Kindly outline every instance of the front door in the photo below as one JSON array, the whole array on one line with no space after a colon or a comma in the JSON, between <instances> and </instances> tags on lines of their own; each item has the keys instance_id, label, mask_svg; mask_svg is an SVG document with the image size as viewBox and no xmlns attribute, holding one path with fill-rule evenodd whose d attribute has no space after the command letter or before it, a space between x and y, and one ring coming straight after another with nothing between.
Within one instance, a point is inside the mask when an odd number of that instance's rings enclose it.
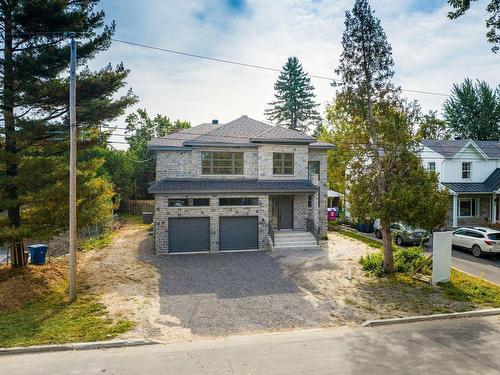
<instances>
[{"instance_id":1,"label":"front door","mask_svg":"<svg viewBox=\"0 0 500 375\"><path fill-rule=\"evenodd\" d=\"M293 229L293 196L279 196L278 213L278 230L289 229Z\"/></svg>"}]
</instances>

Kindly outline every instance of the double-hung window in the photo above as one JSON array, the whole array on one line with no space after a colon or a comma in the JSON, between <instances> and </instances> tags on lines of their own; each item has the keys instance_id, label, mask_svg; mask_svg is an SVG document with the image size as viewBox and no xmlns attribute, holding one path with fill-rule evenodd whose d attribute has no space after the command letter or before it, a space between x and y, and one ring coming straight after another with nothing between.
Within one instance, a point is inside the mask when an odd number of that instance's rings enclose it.
<instances>
[{"instance_id":1,"label":"double-hung window","mask_svg":"<svg viewBox=\"0 0 500 375\"><path fill-rule=\"evenodd\" d=\"M294 157L293 153L273 153L273 175L294 175Z\"/></svg>"},{"instance_id":2,"label":"double-hung window","mask_svg":"<svg viewBox=\"0 0 500 375\"><path fill-rule=\"evenodd\" d=\"M471 171L472 163L470 162L462 162L462 179L470 179L471 177Z\"/></svg>"},{"instance_id":3,"label":"double-hung window","mask_svg":"<svg viewBox=\"0 0 500 375\"><path fill-rule=\"evenodd\" d=\"M243 152L202 152L202 175L243 175L243 161L244 159Z\"/></svg>"},{"instance_id":4,"label":"double-hung window","mask_svg":"<svg viewBox=\"0 0 500 375\"><path fill-rule=\"evenodd\" d=\"M308 163L308 167L309 179L311 180L313 175L318 175L318 179L319 178L320 172L320 162L318 161L309 161Z\"/></svg>"},{"instance_id":5,"label":"double-hung window","mask_svg":"<svg viewBox=\"0 0 500 375\"><path fill-rule=\"evenodd\" d=\"M430 171L435 172L436 170L436 163L434 162L428 162L427 165L427 170Z\"/></svg>"}]
</instances>

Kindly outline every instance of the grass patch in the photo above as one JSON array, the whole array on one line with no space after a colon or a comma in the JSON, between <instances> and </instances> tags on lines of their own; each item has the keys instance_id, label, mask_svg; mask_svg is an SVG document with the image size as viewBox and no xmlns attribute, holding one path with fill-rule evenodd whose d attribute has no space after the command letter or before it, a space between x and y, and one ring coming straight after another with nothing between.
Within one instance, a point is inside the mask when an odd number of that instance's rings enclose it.
<instances>
[{"instance_id":1,"label":"grass patch","mask_svg":"<svg viewBox=\"0 0 500 375\"><path fill-rule=\"evenodd\" d=\"M97 301L96 297L88 295L80 295L77 301L73 304L69 303L65 286L61 286L48 295L32 302L18 310L0 313L0 347L25 346L47 344L107 340L127 331L133 327L133 322L125 320L114 322L108 317L105 306Z\"/></svg>"},{"instance_id":2,"label":"grass patch","mask_svg":"<svg viewBox=\"0 0 500 375\"><path fill-rule=\"evenodd\" d=\"M81 241L78 247L80 251L86 251L103 248L107 246L111 243L116 231L106 230L103 234L98 237L85 240Z\"/></svg>"},{"instance_id":3,"label":"grass patch","mask_svg":"<svg viewBox=\"0 0 500 375\"><path fill-rule=\"evenodd\" d=\"M143 217L140 215L122 214L121 215L120 213L119 218L128 223L135 224L143 224Z\"/></svg>"},{"instance_id":4,"label":"grass patch","mask_svg":"<svg viewBox=\"0 0 500 375\"><path fill-rule=\"evenodd\" d=\"M376 248L382 248L383 244L380 242L362 235L355 232L350 231L342 229L336 229L335 232L347 237L358 240L366 244L371 247Z\"/></svg>"},{"instance_id":5,"label":"grass patch","mask_svg":"<svg viewBox=\"0 0 500 375\"><path fill-rule=\"evenodd\" d=\"M490 283L479 278L468 275L454 269L452 269L450 280L449 282L439 284L448 297L454 300L464 302L471 302L477 304L490 306L496 308L500 308L500 286Z\"/></svg>"}]
</instances>

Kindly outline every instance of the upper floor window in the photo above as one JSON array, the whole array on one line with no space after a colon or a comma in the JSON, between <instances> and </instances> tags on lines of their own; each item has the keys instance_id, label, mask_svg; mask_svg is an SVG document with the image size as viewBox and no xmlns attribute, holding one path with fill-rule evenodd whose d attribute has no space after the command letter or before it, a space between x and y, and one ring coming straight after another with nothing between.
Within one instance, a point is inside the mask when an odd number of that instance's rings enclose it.
<instances>
[{"instance_id":1,"label":"upper floor window","mask_svg":"<svg viewBox=\"0 0 500 375\"><path fill-rule=\"evenodd\" d=\"M207 175L243 175L243 152L202 152L202 174Z\"/></svg>"},{"instance_id":2,"label":"upper floor window","mask_svg":"<svg viewBox=\"0 0 500 375\"><path fill-rule=\"evenodd\" d=\"M320 162L318 161L309 161L308 163L308 167L309 179L311 179L313 175L317 174L319 177L320 171Z\"/></svg>"},{"instance_id":3,"label":"upper floor window","mask_svg":"<svg viewBox=\"0 0 500 375\"><path fill-rule=\"evenodd\" d=\"M273 153L273 175L293 175L294 171L294 157L293 153Z\"/></svg>"},{"instance_id":4,"label":"upper floor window","mask_svg":"<svg viewBox=\"0 0 500 375\"><path fill-rule=\"evenodd\" d=\"M471 177L471 167L472 163L470 162L462 162L462 179L470 179Z\"/></svg>"},{"instance_id":5,"label":"upper floor window","mask_svg":"<svg viewBox=\"0 0 500 375\"><path fill-rule=\"evenodd\" d=\"M429 171L435 172L436 170L436 163L434 162L428 162L427 165L428 172Z\"/></svg>"}]
</instances>

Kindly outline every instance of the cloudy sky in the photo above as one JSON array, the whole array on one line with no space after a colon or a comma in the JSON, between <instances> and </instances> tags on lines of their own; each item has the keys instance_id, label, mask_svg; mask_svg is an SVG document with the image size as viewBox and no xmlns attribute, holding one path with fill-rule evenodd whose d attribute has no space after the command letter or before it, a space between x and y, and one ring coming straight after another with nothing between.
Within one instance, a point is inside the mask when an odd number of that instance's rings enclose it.
<instances>
[{"instance_id":1,"label":"cloudy sky","mask_svg":"<svg viewBox=\"0 0 500 375\"><path fill-rule=\"evenodd\" d=\"M345 11L352 8L354 0L142 0L102 0L101 5L109 21L115 20L117 25L115 38L185 52L276 68L280 68L289 56L296 55L308 73L332 78L341 52L340 42L344 27ZM122 61L131 72L127 83L141 99L137 107L146 108L151 115L158 113L190 121L193 125L216 118L224 123L243 114L265 121L263 113L267 103L273 99L273 86L278 73L181 56L114 42L111 48L96 59L92 64L93 69L109 62L116 64ZM396 80L404 89L428 91L447 94L454 82L460 82L466 77L485 80L494 85L500 84L499 55L493 54L485 39L484 21L486 0L479 0L468 14L461 19L452 21L445 16L450 9L445 0L371 0L372 7L380 19L392 45L396 69ZM312 78L322 111L335 94L327 80ZM404 92L407 97L418 100L425 110L440 110L444 97Z\"/></svg>"}]
</instances>

